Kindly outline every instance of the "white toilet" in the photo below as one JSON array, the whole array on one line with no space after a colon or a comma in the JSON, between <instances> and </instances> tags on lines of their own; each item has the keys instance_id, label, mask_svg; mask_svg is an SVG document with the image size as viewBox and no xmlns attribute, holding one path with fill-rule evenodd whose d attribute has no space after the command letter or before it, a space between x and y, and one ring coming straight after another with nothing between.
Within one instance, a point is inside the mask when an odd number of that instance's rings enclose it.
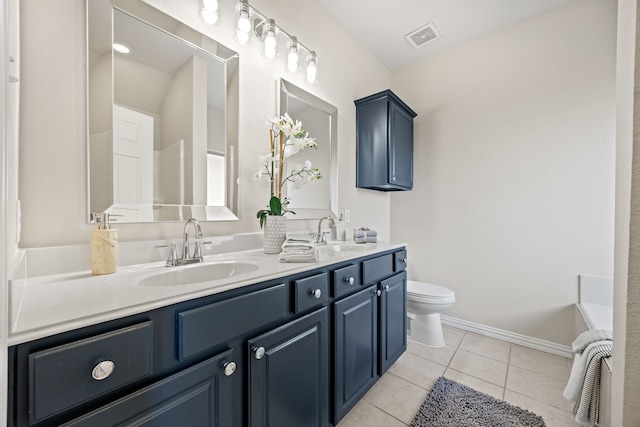
<instances>
[{"instance_id":1,"label":"white toilet","mask_svg":"<svg viewBox=\"0 0 640 427\"><path fill-rule=\"evenodd\" d=\"M441 347L445 345L440 316L440 312L451 307L455 301L455 293L451 290L445 287L428 283L413 281L407 281L407 302L408 332L410 339L432 347Z\"/></svg>"}]
</instances>

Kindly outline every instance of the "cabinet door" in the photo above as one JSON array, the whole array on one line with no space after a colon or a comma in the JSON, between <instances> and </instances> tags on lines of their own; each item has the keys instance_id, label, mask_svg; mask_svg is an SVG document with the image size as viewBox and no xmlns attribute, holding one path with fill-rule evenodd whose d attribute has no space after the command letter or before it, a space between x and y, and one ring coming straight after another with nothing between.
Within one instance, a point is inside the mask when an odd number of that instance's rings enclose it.
<instances>
[{"instance_id":1,"label":"cabinet door","mask_svg":"<svg viewBox=\"0 0 640 427\"><path fill-rule=\"evenodd\" d=\"M334 360L335 370L334 423L337 424L371 387L378 379L377 357L378 353L378 305L377 286L372 286L357 293L343 299L334 304L335 349Z\"/></svg>"},{"instance_id":2,"label":"cabinet door","mask_svg":"<svg viewBox=\"0 0 640 427\"><path fill-rule=\"evenodd\" d=\"M328 426L328 348L327 311L326 307L248 341L249 393L249 425L253 427L266 427L301 426Z\"/></svg>"},{"instance_id":3,"label":"cabinet door","mask_svg":"<svg viewBox=\"0 0 640 427\"><path fill-rule=\"evenodd\" d=\"M384 373L398 358L406 349L407 345L406 316L406 272L403 272L381 282L380 285L381 293L380 304L380 376Z\"/></svg>"},{"instance_id":4,"label":"cabinet door","mask_svg":"<svg viewBox=\"0 0 640 427\"><path fill-rule=\"evenodd\" d=\"M389 102L389 157L388 182L393 185L405 187L411 190L413 183L413 118L393 102Z\"/></svg>"},{"instance_id":5,"label":"cabinet door","mask_svg":"<svg viewBox=\"0 0 640 427\"><path fill-rule=\"evenodd\" d=\"M109 427L118 426L173 427L178 426L201 427L234 427L232 416L232 375L235 369L232 350L223 353L167 378L63 425L67 427Z\"/></svg>"}]
</instances>

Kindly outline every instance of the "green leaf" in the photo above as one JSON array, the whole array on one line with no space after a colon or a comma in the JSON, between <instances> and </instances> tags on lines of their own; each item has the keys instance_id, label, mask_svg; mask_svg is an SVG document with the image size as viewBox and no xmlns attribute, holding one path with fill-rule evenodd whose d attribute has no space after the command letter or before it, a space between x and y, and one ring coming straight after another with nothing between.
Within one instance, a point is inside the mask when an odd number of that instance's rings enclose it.
<instances>
[{"instance_id":1,"label":"green leaf","mask_svg":"<svg viewBox=\"0 0 640 427\"><path fill-rule=\"evenodd\" d=\"M280 199L277 197L273 196L270 200L270 213L273 215L281 216L282 214L282 205Z\"/></svg>"}]
</instances>

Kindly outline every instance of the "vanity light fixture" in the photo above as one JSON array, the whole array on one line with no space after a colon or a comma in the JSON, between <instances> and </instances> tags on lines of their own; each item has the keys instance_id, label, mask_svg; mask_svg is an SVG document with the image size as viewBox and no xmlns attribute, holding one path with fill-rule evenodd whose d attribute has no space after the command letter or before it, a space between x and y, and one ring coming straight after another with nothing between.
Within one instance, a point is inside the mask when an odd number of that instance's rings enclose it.
<instances>
[{"instance_id":1,"label":"vanity light fixture","mask_svg":"<svg viewBox=\"0 0 640 427\"><path fill-rule=\"evenodd\" d=\"M297 73L302 67L303 56L306 51L306 81L310 84L317 84L318 57L316 53L304 45L294 36L275 24L274 19L270 19L250 5L248 0L237 0L236 11L236 26L234 38L239 44L244 45L249 44L251 32L260 41L262 56L269 60L277 59L279 48L279 38L284 38L289 40L286 47L287 57L285 68L289 73ZM210 25L218 24L218 0L201 0L200 17ZM212 17L208 21L207 16Z\"/></svg>"},{"instance_id":2,"label":"vanity light fixture","mask_svg":"<svg viewBox=\"0 0 640 427\"><path fill-rule=\"evenodd\" d=\"M247 0L240 0L240 1L237 7L237 26L236 31L235 38L241 45L245 45L248 43L250 36L250 32L252 27L250 18L251 10Z\"/></svg>"},{"instance_id":3,"label":"vanity light fixture","mask_svg":"<svg viewBox=\"0 0 640 427\"><path fill-rule=\"evenodd\" d=\"M219 24L219 14L218 12L219 4L218 0L202 0L200 9L199 14L201 19L207 24L211 26Z\"/></svg>"},{"instance_id":4,"label":"vanity light fixture","mask_svg":"<svg viewBox=\"0 0 640 427\"><path fill-rule=\"evenodd\" d=\"M292 36L289 45L289 50L287 56L287 65L286 67L288 72L292 73L296 73L299 68L299 54L298 52L299 48L297 38L298 37Z\"/></svg>"},{"instance_id":5,"label":"vanity light fixture","mask_svg":"<svg viewBox=\"0 0 640 427\"><path fill-rule=\"evenodd\" d=\"M306 58L308 63L306 69L306 82L311 85L316 84L318 81L317 75L318 71L318 59L315 51L310 51L310 55Z\"/></svg>"}]
</instances>

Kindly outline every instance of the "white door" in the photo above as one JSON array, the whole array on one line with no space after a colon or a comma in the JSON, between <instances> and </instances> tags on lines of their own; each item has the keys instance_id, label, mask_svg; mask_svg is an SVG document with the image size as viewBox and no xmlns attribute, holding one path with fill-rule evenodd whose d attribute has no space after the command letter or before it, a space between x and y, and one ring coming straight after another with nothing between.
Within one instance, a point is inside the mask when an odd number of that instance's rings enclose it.
<instances>
[{"instance_id":1,"label":"white door","mask_svg":"<svg viewBox=\"0 0 640 427\"><path fill-rule=\"evenodd\" d=\"M114 105L113 114L114 123L113 130L113 151L114 201L113 212L125 215L122 221L150 221L154 219L146 217L152 213L153 193L153 117L118 106Z\"/></svg>"}]
</instances>

